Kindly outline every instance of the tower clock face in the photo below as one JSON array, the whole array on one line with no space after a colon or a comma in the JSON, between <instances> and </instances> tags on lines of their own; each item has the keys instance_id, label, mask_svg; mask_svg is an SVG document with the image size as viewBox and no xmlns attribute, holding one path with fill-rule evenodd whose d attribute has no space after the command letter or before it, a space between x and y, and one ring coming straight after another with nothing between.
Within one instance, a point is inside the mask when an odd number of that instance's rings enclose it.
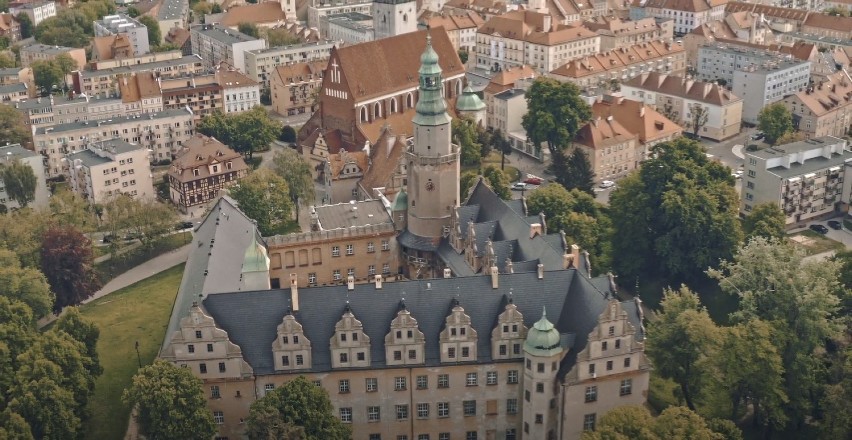
<instances>
[{"instance_id":1,"label":"tower clock face","mask_svg":"<svg viewBox=\"0 0 852 440\"><path fill-rule=\"evenodd\" d=\"M434 184L432 181L428 181L425 185L425 189L428 191L433 191L434 189Z\"/></svg>"}]
</instances>

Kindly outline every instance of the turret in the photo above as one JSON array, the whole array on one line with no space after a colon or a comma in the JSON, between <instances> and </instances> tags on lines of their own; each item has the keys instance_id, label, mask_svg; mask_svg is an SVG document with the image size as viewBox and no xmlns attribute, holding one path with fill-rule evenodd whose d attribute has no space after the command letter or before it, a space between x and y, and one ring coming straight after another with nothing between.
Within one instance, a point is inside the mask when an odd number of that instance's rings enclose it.
<instances>
[{"instance_id":1,"label":"turret","mask_svg":"<svg viewBox=\"0 0 852 440\"><path fill-rule=\"evenodd\" d=\"M546 316L546 310L543 309L541 319L530 328L523 346L525 362L523 387L524 391L523 416L524 426L524 439L542 439L551 438L551 432L555 433L557 428L558 412L555 400L558 394L557 375L564 352L561 342L561 336L559 332Z\"/></svg>"}]
</instances>

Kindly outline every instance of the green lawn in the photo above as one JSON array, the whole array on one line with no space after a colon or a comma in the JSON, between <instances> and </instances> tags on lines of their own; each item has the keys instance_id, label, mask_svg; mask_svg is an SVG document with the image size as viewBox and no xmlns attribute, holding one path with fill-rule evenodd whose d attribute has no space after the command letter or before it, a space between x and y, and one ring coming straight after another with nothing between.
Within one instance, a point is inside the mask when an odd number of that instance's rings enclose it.
<instances>
[{"instance_id":1,"label":"green lawn","mask_svg":"<svg viewBox=\"0 0 852 440\"><path fill-rule=\"evenodd\" d=\"M824 252L833 250L836 251L842 251L846 249L844 244L830 239L814 231L808 230L792 235L791 238L802 236L811 240L808 244L798 245L795 241L793 243L798 246L802 246L806 251L810 255L818 254Z\"/></svg>"},{"instance_id":2,"label":"green lawn","mask_svg":"<svg viewBox=\"0 0 852 440\"><path fill-rule=\"evenodd\" d=\"M184 268L182 264L108 295L81 307L82 314L97 325L101 331L97 349L104 372L97 380L94 393L89 403L90 418L86 424L86 438L107 440L122 439L126 431L130 408L121 402L121 394L139 367L135 347L138 340L142 365L150 364L156 356L161 345Z\"/></svg>"},{"instance_id":3,"label":"green lawn","mask_svg":"<svg viewBox=\"0 0 852 440\"><path fill-rule=\"evenodd\" d=\"M192 236L190 232L186 231L179 233L171 234L154 240L149 247L140 247L125 253L120 253L101 263L96 265L96 270L102 283L105 284L117 276L153 258L179 248L185 245L191 241Z\"/></svg>"}]
</instances>

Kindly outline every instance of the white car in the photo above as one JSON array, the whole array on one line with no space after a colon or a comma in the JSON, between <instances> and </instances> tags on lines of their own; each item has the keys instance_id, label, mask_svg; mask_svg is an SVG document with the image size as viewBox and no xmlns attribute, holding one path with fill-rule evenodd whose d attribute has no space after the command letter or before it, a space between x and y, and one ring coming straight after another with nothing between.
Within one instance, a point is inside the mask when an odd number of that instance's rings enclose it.
<instances>
[{"instance_id":1,"label":"white car","mask_svg":"<svg viewBox=\"0 0 852 440\"><path fill-rule=\"evenodd\" d=\"M605 189L608 188L615 186L615 182L607 180L605 180L601 182L600 187Z\"/></svg>"},{"instance_id":2,"label":"white car","mask_svg":"<svg viewBox=\"0 0 852 440\"><path fill-rule=\"evenodd\" d=\"M520 182L515 182L511 187L512 190L522 191L528 189L528 187L526 183Z\"/></svg>"}]
</instances>

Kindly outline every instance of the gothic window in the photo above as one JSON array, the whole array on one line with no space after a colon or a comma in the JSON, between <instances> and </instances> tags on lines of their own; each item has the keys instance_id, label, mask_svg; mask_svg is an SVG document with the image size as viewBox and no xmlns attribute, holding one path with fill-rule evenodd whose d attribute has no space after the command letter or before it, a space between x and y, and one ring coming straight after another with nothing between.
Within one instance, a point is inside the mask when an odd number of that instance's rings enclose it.
<instances>
[{"instance_id":1,"label":"gothic window","mask_svg":"<svg viewBox=\"0 0 852 440\"><path fill-rule=\"evenodd\" d=\"M409 94L406 97L406 106L407 108L411 108L414 106L413 101L413 96L411 93L407 93Z\"/></svg>"},{"instance_id":2,"label":"gothic window","mask_svg":"<svg viewBox=\"0 0 852 440\"><path fill-rule=\"evenodd\" d=\"M390 113L397 113L398 111L396 98L391 98L390 103Z\"/></svg>"},{"instance_id":3,"label":"gothic window","mask_svg":"<svg viewBox=\"0 0 852 440\"><path fill-rule=\"evenodd\" d=\"M382 116L381 111L381 107L380 103L375 103L374 106L374 119L381 118Z\"/></svg>"},{"instance_id":4,"label":"gothic window","mask_svg":"<svg viewBox=\"0 0 852 440\"><path fill-rule=\"evenodd\" d=\"M360 110L360 122L364 123L368 122L368 118L367 111L366 107L361 107Z\"/></svg>"}]
</instances>

